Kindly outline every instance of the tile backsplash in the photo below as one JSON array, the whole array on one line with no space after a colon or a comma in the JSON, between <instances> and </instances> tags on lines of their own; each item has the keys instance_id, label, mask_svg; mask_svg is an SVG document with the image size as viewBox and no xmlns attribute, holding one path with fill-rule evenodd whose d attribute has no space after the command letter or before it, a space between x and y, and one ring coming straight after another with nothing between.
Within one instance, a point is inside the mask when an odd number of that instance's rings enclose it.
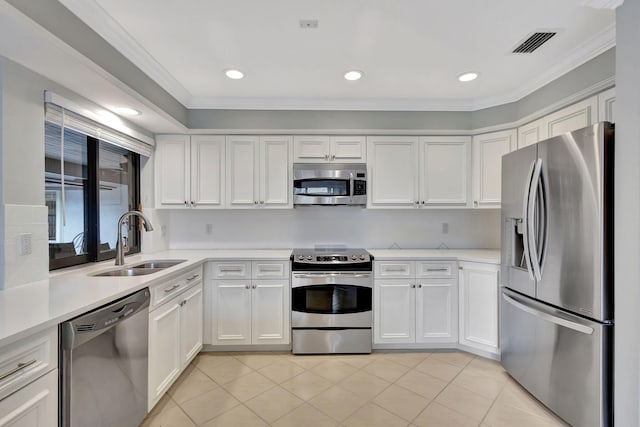
<instances>
[{"instance_id":1,"label":"tile backsplash","mask_svg":"<svg viewBox=\"0 0 640 427\"><path fill-rule=\"evenodd\" d=\"M2 257L4 267L2 280L0 284L0 290L48 278L48 236L47 207L42 205L18 205L4 204L4 249ZM31 254L19 255L20 243L19 241L24 234L30 242Z\"/></svg>"}]
</instances>

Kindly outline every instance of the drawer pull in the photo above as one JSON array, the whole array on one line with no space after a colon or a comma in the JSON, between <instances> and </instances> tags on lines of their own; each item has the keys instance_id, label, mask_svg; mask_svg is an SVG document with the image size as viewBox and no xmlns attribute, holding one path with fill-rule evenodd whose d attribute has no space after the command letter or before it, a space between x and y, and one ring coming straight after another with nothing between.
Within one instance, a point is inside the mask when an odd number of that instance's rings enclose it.
<instances>
[{"instance_id":1,"label":"drawer pull","mask_svg":"<svg viewBox=\"0 0 640 427\"><path fill-rule=\"evenodd\" d=\"M447 268L427 268L427 271L432 272L444 272L450 270Z\"/></svg>"},{"instance_id":2,"label":"drawer pull","mask_svg":"<svg viewBox=\"0 0 640 427\"><path fill-rule=\"evenodd\" d=\"M219 271L224 273L231 272L241 272L244 270L241 268L220 268L220 270Z\"/></svg>"},{"instance_id":3,"label":"drawer pull","mask_svg":"<svg viewBox=\"0 0 640 427\"><path fill-rule=\"evenodd\" d=\"M9 371L1 375L0 376L0 381L1 381L22 370L36 363L37 359L32 359L31 361L18 363L16 367Z\"/></svg>"},{"instance_id":4,"label":"drawer pull","mask_svg":"<svg viewBox=\"0 0 640 427\"><path fill-rule=\"evenodd\" d=\"M179 287L180 287L180 284L174 284L174 285L168 288L164 289L164 292L167 293L168 293L174 290Z\"/></svg>"},{"instance_id":5,"label":"drawer pull","mask_svg":"<svg viewBox=\"0 0 640 427\"><path fill-rule=\"evenodd\" d=\"M282 267L280 266L276 266L272 267L259 267L259 271L264 272L280 272L282 271Z\"/></svg>"},{"instance_id":6,"label":"drawer pull","mask_svg":"<svg viewBox=\"0 0 640 427\"><path fill-rule=\"evenodd\" d=\"M407 271L407 269L402 267L391 268L389 267L385 267L384 270L390 272L402 272Z\"/></svg>"},{"instance_id":7,"label":"drawer pull","mask_svg":"<svg viewBox=\"0 0 640 427\"><path fill-rule=\"evenodd\" d=\"M195 274L191 276L186 279L187 281L191 281L199 277L199 274Z\"/></svg>"}]
</instances>

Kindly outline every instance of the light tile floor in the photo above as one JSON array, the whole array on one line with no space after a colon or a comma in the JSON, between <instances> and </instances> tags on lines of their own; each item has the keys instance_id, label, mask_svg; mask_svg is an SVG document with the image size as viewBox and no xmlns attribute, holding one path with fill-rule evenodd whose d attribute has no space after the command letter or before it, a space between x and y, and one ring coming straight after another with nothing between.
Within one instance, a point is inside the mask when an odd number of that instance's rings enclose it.
<instances>
[{"instance_id":1,"label":"light tile floor","mask_svg":"<svg viewBox=\"0 0 640 427\"><path fill-rule=\"evenodd\" d=\"M288 353L201 353L190 365L144 421L141 427L252 427L256 426L295 427L355 426L372 427L435 427L439 426L526 427L567 426L556 417L508 376L498 363L462 352L377 352L370 355L343 355L295 356Z\"/></svg>"}]
</instances>

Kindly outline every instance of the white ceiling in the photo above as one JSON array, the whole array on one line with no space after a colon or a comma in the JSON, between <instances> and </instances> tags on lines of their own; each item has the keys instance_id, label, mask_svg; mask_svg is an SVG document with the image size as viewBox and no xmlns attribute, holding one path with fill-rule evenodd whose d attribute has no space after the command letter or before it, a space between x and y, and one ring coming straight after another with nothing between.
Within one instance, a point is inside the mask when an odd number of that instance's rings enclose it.
<instances>
[{"instance_id":1,"label":"white ceiling","mask_svg":"<svg viewBox=\"0 0 640 427\"><path fill-rule=\"evenodd\" d=\"M585 0L344 0L189 0L59 0L188 108L339 109L404 110L473 110L517 100L611 47L615 44L615 14L613 10L585 7ZM513 55L510 51L532 32L548 29L560 32L532 55ZM467 71L479 71L480 79L465 85L457 81L457 75ZM341 76L349 69L364 70L364 79L349 83ZM237 81L225 78L223 70L236 67L245 73L245 78ZM318 19L318 29L300 29L300 19Z\"/></svg>"}]
</instances>

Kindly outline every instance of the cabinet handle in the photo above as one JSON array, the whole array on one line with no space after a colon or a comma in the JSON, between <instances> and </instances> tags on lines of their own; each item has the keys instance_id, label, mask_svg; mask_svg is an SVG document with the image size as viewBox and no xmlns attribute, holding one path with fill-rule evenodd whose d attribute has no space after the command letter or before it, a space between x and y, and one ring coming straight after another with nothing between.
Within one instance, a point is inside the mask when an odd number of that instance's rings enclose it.
<instances>
[{"instance_id":1,"label":"cabinet handle","mask_svg":"<svg viewBox=\"0 0 640 427\"><path fill-rule=\"evenodd\" d=\"M448 271L448 268L427 268L427 271L430 272L444 272Z\"/></svg>"},{"instance_id":2,"label":"cabinet handle","mask_svg":"<svg viewBox=\"0 0 640 427\"><path fill-rule=\"evenodd\" d=\"M189 277L185 280L190 281L191 281L199 277L199 274L195 274L193 275L190 277Z\"/></svg>"},{"instance_id":3,"label":"cabinet handle","mask_svg":"<svg viewBox=\"0 0 640 427\"><path fill-rule=\"evenodd\" d=\"M222 268L218 270L221 272L241 272L242 270L242 268Z\"/></svg>"},{"instance_id":4,"label":"cabinet handle","mask_svg":"<svg viewBox=\"0 0 640 427\"><path fill-rule=\"evenodd\" d=\"M251 285L245 285L245 289L250 289L251 287Z\"/></svg>"},{"instance_id":5,"label":"cabinet handle","mask_svg":"<svg viewBox=\"0 0 640 427\"><path fill-rule=\"evenodd\" d=\"M188 207L189 205L188 201L184 201L184 205Z\"/></svg>"},{"instance_id":6,"label":"cabinet handle","mask_svg":"<svg viewBox=\"0 0 640 427\"><path fill-rule=\"evenodd\" d=\"M260 205L264 205L265 202L264 201L260 201Z\"/></svg>"},{"instance_id":7,"label":"cabinet handle","mask_svg":"<svg viewBox=\"0 0 640 427\"><path fill-rule=\"evenodd\" d=\"M410 288L414 288L417 286L414 284L410 284Z\"/></svg>"},{"instance_id":8,"label":"cabinet handle","mask_svg":"<svg viewBox=\"0 0 640 427\"><path fill-rule=\"evenodd\" d=\"M425 205L425 201L421 201L421 204L424 205Z\"/></svg>"},{"instance_id":9,"label":"cabinet handle","mask_svg":"<svg viewBox=\"0 0 640 427\"><path fill-rule=\"evenodd\" d=\"M420 282L418 285L417 283L417 288L422 288L422 284Z\"/></svg>"},{"instance_id":10,"label":"cabinet handle","mask_svg":"<svg viewBox=\"0 0 640 427\"><path fill-rule=\"evenodd\" d=\"M164 289L164 292L167 293L168 293L174 290L179 287L180 287L180 284L174 284L174 285L168 288Z\"/></svg>"},{"instance_id":11,"label":"cabinet handle","mask_svg":"<svg viewBox=\"0 0 640 427\"><path fill-rule=\"evenodd\" d=\"M257 285L253 284L252 287L252 289L256 289L257 287Z\"/></svg>"},{"instance_id":12,"label":"cabinet handle","mask_svg":"<svg viewBox=\"0 0 640 427\"><path fill-rule=\"evenodd\" d=\"M474 207L478 207L478 201L474 201Z\"/></svg>"},{"instance_id":13,"label":"cabinet handle","mask_svg":"<svg viewBox=\"0 0 640 427\"><path fill-rule=\"evenodd\" d=\"M324 160L327 161L329 160L329 155L327 154L324 155Z\"/></svg>"},{"instance_id":14,"label":"cabinet handle","mask_svg":"<svg viewBox=\"0 0 640 427\"><path fill-rule=\"evenodd\" d=\"M331 159L332 161L336 159L336 155L331 155Z\"/></svg>"},{"instance_id":15,"label":"cabinet handle","mask_svg":"<svg viewBox=\"0 0 640 427\"><path fill-rule=\"evenodd\" d=\"M463 267L461 266L458 267L459 270L463 270Z\"/></svg>"},{"instance_id":16,"label":"cabinet handle","mask_svg":"<svg viewBox=\"0 0 640 427\"><path fill-rule=\"evenodd\" d=\"M196 207L197 205L198 204L194 201L192 201L190 202L192 207Z\"/></svg>"},{"instance_id":17,"label":"cabinet handle","mask_svg":"<svg viewBox=\"0 0 640 427\"><path fill-rule=\"evenodd\" d=\"M18 363L16 367L7 372L0 375L0 381L1 381L22 370L36 363L36 359L32 359L31 361Z\"/></svg>"}]
</instances>

